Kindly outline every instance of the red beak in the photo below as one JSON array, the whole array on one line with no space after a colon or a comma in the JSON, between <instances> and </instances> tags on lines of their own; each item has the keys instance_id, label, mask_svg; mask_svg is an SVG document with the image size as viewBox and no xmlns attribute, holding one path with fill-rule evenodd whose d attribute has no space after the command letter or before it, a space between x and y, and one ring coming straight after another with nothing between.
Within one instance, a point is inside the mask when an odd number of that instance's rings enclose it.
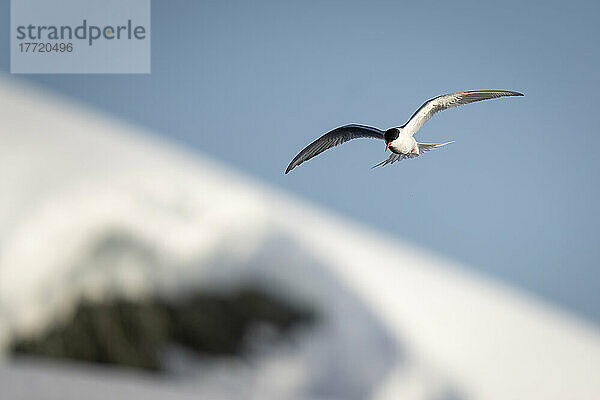
<instances>
[{"instance_id":1,"label":"red beak","mask_svg":"<svg viewBox=\"0 0 600 400\"><path fill-rule=\"evenodd\" d=\"M392 142L388 142L386 145L385 151L387 151L391 143Z\"/></svg>"}]
</instances>

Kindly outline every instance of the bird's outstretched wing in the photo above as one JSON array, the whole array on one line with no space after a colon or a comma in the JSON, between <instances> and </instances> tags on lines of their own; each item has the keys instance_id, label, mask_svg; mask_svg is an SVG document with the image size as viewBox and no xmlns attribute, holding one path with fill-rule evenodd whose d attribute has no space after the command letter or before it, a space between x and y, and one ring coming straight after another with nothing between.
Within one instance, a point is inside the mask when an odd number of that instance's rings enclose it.
<instances>
[{"instance_id":1,"label":"bird's outstretched wing","mask_svg":"<svg viewBox=\"0 0 600 400\"><path fill-rule=\"evenodd\" d=\"M426 102L417 110L403 127L410 135L414 135L430 118L438 112L454 107L479 101L508 96L523 96L523 94L514 91L498 90L478 90L472 91L460 92L438 96Z\"/></svg>"},{"instance_id":2,"label":"bird's outstretched wing","mask_svg":"<svg viewBox=\"0 0 600 400\"><path fill-rule=\"evenodd\" d=\"M289 173L295 167L330 148L341 144L349 140L357 138L367 138L384 139L384 132L378 128L361 125L352 124L336 128L325 134L307 146L291 161L286 170L285 174Z\"/></svg>"}]
</instances>

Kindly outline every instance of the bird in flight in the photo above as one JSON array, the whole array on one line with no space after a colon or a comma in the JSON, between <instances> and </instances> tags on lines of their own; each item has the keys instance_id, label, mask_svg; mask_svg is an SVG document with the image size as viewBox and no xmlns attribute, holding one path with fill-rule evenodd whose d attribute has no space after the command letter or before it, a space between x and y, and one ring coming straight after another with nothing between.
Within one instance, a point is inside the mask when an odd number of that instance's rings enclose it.
<instances>
[{"instance_id":1,"label":"bird in flight","mask_svg":"<svg viewBox=\"0 0 600 400\"><path fill-rule=\"evenodd\" d=\"M419 143L414 138L414 134L434 115L440 111L475 102L485 100L508 96L524 96L518 92L503 90L476 90L447 94L436 97L424 103L403 126L391 128L385 131L369 126L352 124L339 127L328 132L307 146L291 161L286 170L285 175L299 165L328 149L356 138L371 138L384 140L386 144L386 152L389 148L392 153L387 159L376 165L373 168L390 164L404 159L417 157L422 153L454 142L436 143L438 144Z\"/></svg>"}]
</instances>

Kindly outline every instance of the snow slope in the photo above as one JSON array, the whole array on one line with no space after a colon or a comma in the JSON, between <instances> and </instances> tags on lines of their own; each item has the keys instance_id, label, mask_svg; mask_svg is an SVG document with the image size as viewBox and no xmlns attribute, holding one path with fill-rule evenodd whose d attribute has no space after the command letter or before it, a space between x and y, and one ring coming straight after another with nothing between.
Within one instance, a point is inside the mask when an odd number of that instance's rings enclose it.
<instances>
[{"instance_id":1,"label":"snow slope","mask_svg":"<svg viewBox=\"0 0 600 400\"><path fill-rule=\"evenodd\" d=\"M313 340L304 341L302 355L290 356L286 349L261 361L262 372L248 379L256 389L255 398L326 398L386 398L553 399L588 399L600 397L600 334L597 328L515 290L466 272L459 266L295 199L197 154L193 154L131 126L25 84L0 76L0 277L0 346L5 345L12 335L40 330L51 320L67 315L75 300L81 296L100 298L121 293L138 297L154 291L174 292L191 285L225 289L252 278L289 297L311 301L334 321ZM12 382L15 376L25 382L45 382L39 368L7 363L0 368L0 383ZM79 372L64 370L85 388L88 378L95 385L109 385L101 373L78 381ZM116 241L131 244L123 251L106 246ZM17 398L36 384L20 386L12 392ZM206 393L206 387L186 386L190 393ZM132 386L147 389L135 375ZM111 397L125 396L112 386ZM272 376L278 376L281 387L274 387ZM227 375L229 368L221 368L219 376Z\"/></svg>"}]
</instances>

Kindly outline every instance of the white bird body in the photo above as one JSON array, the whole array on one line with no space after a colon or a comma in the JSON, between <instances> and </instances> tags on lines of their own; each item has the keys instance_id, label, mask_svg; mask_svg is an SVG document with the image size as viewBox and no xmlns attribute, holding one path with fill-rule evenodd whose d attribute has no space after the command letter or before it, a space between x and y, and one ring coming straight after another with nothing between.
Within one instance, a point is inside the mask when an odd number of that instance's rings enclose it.
<instances>
[{"instance_id":1,"label":"white bird body","mask_svg":"<svg viewBox=\"0 0 600 400\"><path fill-rule=\"evenodd\" d=\"M411 134L409 134L407 130L402 128L398 128L400 131L398 138L390 142L389 148L395 153L400 154L413 154L420 155L419 147L417 142Z\"/></svg>"}]
</instances>

